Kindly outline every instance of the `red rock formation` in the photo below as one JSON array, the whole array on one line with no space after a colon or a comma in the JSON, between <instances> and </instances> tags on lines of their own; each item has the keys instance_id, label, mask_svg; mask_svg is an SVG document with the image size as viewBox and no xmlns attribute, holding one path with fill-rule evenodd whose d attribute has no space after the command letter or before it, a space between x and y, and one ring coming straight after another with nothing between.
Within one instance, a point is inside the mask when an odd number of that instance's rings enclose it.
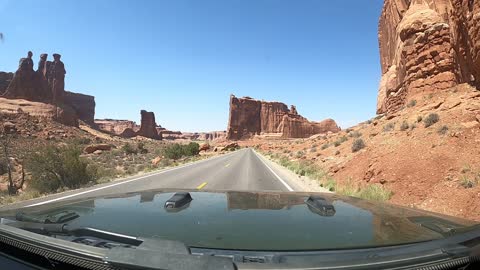
<instances>
[{"instance_id":1,"label":"red rock formation","mask_svg":"<svg viewBox=\"0 0 480 270\"><path fill-rule=\"evenodd\" d=\"M2 95L6 90L12 79L14 74L9 72L0 72L0 95Z\"/></svg>"},{"instance_id":2,"label":"red rock formation","mask_svg":"<svg viewBox=\"0 0 480 270\"><path fill-rule=\"evenodd\" d=\"M444 0L423 1L419 0L385 0L379 24L379 39L382 73L377 103L377 113L391 113L399 110L413 97L419 94L431 93L451 87L460 83L472 83L480 87L480 1Z\"/></svg>"},{"instance_id":3,"label":"red rock formation","mask_svg":"<svg viewBox=\"0 0 480 270\"><path fill-rule=\"evenodd\" d=\"M39 102L29 101L22 99L12 99L0 98L0 113L17 114L20 112L26 113L33 116L36 116L56 121L65 125L78 127L78 119L75 111L71 107L67 106L57 106L49 104Z\"/></svg>"},{"instance_id":4,"label":"red rock formation","mask_svg":"<svg viewBox=\"0 0 480 270\"><path fill-rule=\"evenodd\" d=\"M133 131L133 136L128 136L126 137L131 137L135 136L135 130L137 126L135 122L134 121L126 120L103 119L95 119L94 123L97 127L100 130L111 134L120 136L125 137L121 134L126 133L123 135L128 135L128 133L132 134ZM126 132L127 128L131 130L131 132L129 131Z\"/></svg>"},{"instance_id":5,"label":"red rock formation","mask_svg":"<svg viewBox=\"0 0 480 270\"><path fill-rule=\"evenodd\" d=\"M89 124L94 124L95 106L95 98L92 96L73 92L65 91L64 100L65 104L71 106L76 112L79 119Z\"/></svg>"},{"instance_id":6,"label":"red rock formation","mask_svg":"<svg viewBox=\"0 0 480 270\"><path fill-rule=\"evenodd\" d=\"M140 129L137 133L137 135L153 139L162 139L161 134L159 135L156 129L157 125L155 121L155 116L153 112L148 112L142 109L141 114L141 124Z\"/></svg>"},{"instance_id":7,"label":"red rock formation","mask_svg":"<svg viewBox=\"0 0 480 270\"><path fill-rule=\"evenodd\" d=\"M284 138L304 138L309 137L315 134L340 131L340 129L333 120L329 119L319 123L310 121L298 114L295 106L291 106L290 111L285 104L278 102L267 102L255 100L249 97L245 98L237 98L232 95L230 101L230 111L228 128L227 133L227 139L233 140L237 140L250 137L254 135L269 134L273 133L278 134Z\"/></svg>"}]
</instances>

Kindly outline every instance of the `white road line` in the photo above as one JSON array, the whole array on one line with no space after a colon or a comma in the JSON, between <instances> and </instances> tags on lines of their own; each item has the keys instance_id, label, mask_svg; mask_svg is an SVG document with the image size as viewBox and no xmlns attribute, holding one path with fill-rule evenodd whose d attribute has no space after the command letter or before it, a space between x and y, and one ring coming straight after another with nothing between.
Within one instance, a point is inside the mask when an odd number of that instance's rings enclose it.
<instances>
[{"instance_id":1,"label":"white road line","mask_svg":"<svg viewBox=\"0 0 480 270\"><path fill-rule=\"evenodd\" d=\"M153 176L159 175L164 173L180 169L205 162L224 157L237 153L237 151L223 155L187 164L172 168L163 170L159 172L139 177L105 186L88 190L81 192L68 195L53 199L32 204L23 207L29 207L41 205L62 200L70 198L89 193L105 189L124 184L143 179Z\"/></svg>"},{"instance_id":2,"label":"white road line","mask_svg":"<svg viewBox=\"0 0 480 270\"><path fill-rule=\"evenodd\" d=\"M284 186L290 191L294 191L294 189L289 186L278 174L274 172L272 168L265 162L261 156L257 154L255 150L252 149L255 154L267 168L271 171Z\"/></svg>"}]
</instances>

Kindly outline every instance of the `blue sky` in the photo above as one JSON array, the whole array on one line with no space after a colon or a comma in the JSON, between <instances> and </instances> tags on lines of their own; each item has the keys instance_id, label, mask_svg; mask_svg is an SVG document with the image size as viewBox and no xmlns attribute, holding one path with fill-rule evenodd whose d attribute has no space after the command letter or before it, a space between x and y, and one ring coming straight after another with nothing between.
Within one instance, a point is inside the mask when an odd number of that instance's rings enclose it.
<instances>
[{"instance_id":1,"label":"blue sky","mask_svg":"<svg viewBox=\"0 0 480 270\"><path fill-rule=\"evenodd\" d=\"M75 1L55 0L30 1L18 0L0 0L0 32L4 32L5 40L0 45L0 71L15 71L19 60L29 49L34 52L35 66L40 53L60 53L67 69L66 89L96 96L96 118L129 119L139 121L141 108L155 112L157 123L171 130L194 131L226 130L230 94L297 105L298 112L312 121L333 118L344 128L375 116L377 90L381 73L380 68L377 35L378 20L384 0L355 0L333 1L309 0L294 1L272 0L179 0L171 1L79 0Z\"/></svg>"}]
</instances>

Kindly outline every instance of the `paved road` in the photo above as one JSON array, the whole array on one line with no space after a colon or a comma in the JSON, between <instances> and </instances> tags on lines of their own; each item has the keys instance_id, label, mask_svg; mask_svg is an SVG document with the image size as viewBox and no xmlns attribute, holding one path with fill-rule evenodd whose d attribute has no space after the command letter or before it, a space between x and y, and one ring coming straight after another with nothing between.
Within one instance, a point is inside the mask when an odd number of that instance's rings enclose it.
<instances>
[{"instance_id":1,"label":"paved road","mask_svg":"<svg viewBox=\"0 0 480 270\"><path fill-rule=\"evenodd\" d=\"M115 182L84 189L67 192L25 202L21 202L13 205L1 208L7 208L29 206L43 204L50 202L96 196L104 196L119 193L131 192L163 188L199 189L210 190L235 190L240 191L244 190L257 191L300 191L298 186L296 186L294 181L290 180L288 174L271 165L271 161L267 160L251 149L244 149L238 151L211 158L197 162L141 176L134 177Z\"/></svg>"}]
</instances>

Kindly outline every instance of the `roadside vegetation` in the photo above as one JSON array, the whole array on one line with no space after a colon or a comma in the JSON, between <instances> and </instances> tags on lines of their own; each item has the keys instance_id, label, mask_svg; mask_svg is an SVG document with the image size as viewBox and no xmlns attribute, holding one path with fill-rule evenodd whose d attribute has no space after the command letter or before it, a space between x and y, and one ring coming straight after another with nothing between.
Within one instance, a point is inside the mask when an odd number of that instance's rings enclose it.
<instances>
[{"instance_id":1,"label":"roadside vegetation","mask_svg":"<svg viewBox=\"0 0 480 270\"><path fill-rule=\"evenodd\" d=\"M275 154L269 154L270 158L278 163L282 166L290 170L300 176L305 176L317 181L321 187L338 194L376 201L386 201L390 199L393 193L381 184L370 184L362 186L357 185L350 179L343 182L338 182L319 166L310 161L302 160L291 160L286 156Z\"/></svg>"},{"instance_id":2,"label":"roadside vegetation","mask_svg":"<svg viewBox=\"0 0 480 270\"><path fill-rule=\"evenodd\" d=\"M115 146L116 145L99 144L110 146L111 150L98 150L90 154L85 153L85 148L96 144L87 138L72 138L72 140L60 143L56 142L38 143L12 140L7 149L8 159L0 159L0 177L6 177L9 173L9 167L12 175L12 187L16 187L15 192L0 191L0 204L4 204L38 197L47 194L61 192L67 190L91 186L96 184L109 182L115 179L175 166L201 159L200 153L200 145L194 141L188 144L173 144L162 142L128 142ZM16 192L21 186L25 186L20 192ZM22 150L17 148L18 145L23 146ZM18 184L21 175L22 183ZM16 149L15 153L10 149Z\"/></svg>"}]
</instances>

